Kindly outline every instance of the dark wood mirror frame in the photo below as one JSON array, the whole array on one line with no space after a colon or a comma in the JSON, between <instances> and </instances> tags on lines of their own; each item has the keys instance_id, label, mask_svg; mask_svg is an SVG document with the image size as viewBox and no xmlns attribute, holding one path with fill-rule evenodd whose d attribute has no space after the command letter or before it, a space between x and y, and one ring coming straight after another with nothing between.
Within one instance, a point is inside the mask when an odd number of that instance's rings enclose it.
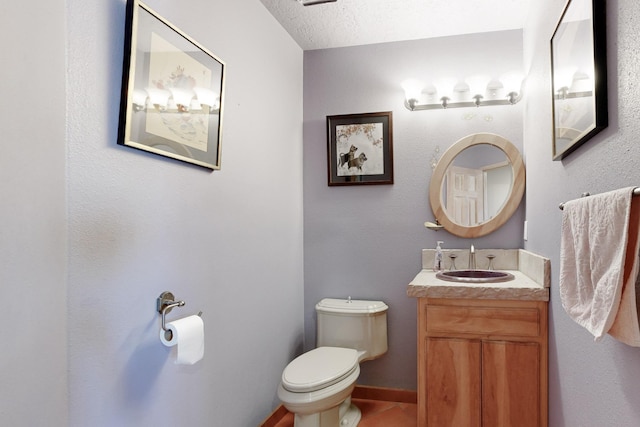
<instances>
[{"instance_id":1,"label":"dark wood mirror frame","mask_svg":"<svg viewBox=\"0 0 640 427\"><path fill-rule=\"evenodd\" d=\"M561 160L608 126L607 58L606 47L606 0L569 0L551 39L552 102L553 114L553 160ZM564 69L575 69L586 72L586 76L593 79L592 90L584 92L574 92L560 82L559 77ZM589 20L571 21L568 15L584 9L590 10ZM582 110L579 108L587 100L590 105L580 118L562 119L563 115L568 111L575 115ZM580 37L573 32L577 31L575 25L582 23L580 27L591 33ZM570 24L574 25L573 31L567 30ZM587 124L580 122L590 118ZM589 37L593 43L588 42Z\"/></svg>"}]
</instances>

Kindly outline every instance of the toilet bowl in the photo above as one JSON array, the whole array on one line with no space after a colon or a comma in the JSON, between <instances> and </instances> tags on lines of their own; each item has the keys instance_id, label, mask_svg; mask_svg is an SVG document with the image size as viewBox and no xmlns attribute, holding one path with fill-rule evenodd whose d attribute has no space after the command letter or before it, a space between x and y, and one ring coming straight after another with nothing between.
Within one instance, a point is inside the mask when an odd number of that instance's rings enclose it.
<instances>
[{"instance_id":1,"label":"toilet bowl","mask_svg":"<svg viewBox=\"0 0 640 427\"><path fill-rule=\"evenodd\" d=\"M352 349L333 347L320 347L303 354L290 363L284 371L278 391L278 396L287 410L294 413L294 426L299 427L355 427L361 418L359 409L351 404L350 397L360 372L358 360L358 352Z\"/></svg>"},{"instance_id":2,"label":"toilet bowl","mask_svg":"<svg viewBox=\"0 0 640 427\"><path fill-rule=\"evenodd\" d=\"M318 332L317 341L318 347L299 356L287 365L283 372L277 394L285 408L294 414L294 427L356 427L360 420L361 412L351 401L351 395L360 372L359 362L379 357L387 352L387 331L386 312L388 308L382 301L349 300L324 299L316 305Z\"/></svg>"},{"instance_id":3,"label":"toilet bowl","mask_svg":"<svg viewBox=\"0 0 640 427\"><path fill-rule=\"evenodd\" d=\"M295 414L294 426L299 427L354 427L360 420L360 410L351 404L351 393L360 374L360 365L358 361L358 351L349 348L331 347L319 347L298 357L289 364L282 374L282 380L278 389L278 396L286 409Z\"/></svg>"}]
</instances>

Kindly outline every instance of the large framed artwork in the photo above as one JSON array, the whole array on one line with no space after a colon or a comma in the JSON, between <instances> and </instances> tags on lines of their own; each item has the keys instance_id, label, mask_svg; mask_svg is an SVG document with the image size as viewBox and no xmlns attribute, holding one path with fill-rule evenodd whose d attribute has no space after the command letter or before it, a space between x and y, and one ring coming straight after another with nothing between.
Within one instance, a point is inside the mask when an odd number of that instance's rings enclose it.
<instances>
[{"instance_id":1,"label":"large framed artwork","mask_svg":"<svg viewBox=\"0 0 640 427\"><path fill-rule=\"evenodd\" d=\"M393 136L392 121L392 112L371 113L327 116L328 162L328 186L379 184L393 184L393 151L392 140Z\"/></svg>"},{"instance_id":2,"label":"large framed artwork","mask_svg":"<svg viewBox=\"0 0 640 427\"><path fill-rule=\"evenodd\" d=\"M578 147L608 126L607 66L606 53L606 0L569 0L551 40L553 126L553 160L560 160L575 151Z\"/></svg>"},{"instance_id":3,"label":"large framed artwork","mask_svg":"<svg viewBox=\"0 0 640 427\"><path fill-rule=\"evenodd\" d=\"M220 169L223 100L224 94L225 63L208 50L167 21L146 5L138 0L128 0L127 5L122 88L118 144L127 146L201 166L213 170Z\"/></svg>"}]
</instances>

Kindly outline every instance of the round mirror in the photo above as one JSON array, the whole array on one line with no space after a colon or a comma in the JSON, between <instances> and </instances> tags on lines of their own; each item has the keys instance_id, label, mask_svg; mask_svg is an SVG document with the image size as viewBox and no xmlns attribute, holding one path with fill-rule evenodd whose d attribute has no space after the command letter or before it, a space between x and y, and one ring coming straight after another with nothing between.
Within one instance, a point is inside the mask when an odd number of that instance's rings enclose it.
<instances>
[{"instance_id":1,"label":"round mirror","mask_svg":"<svg viewBox=\"0 0 640 427\"><path fill-rule=\"evenodd\" d=\"M447 150L437 164L430 183L429 196L432 209L436 219L446 230L455 235L468 238L478 237L491 233L501 226L511 217L518 207L523 195L525 186L525 172L523 160L517 148L509 141L498 135L486 133L480 133L467 136L458 141Z\"/></svg>"}]
</instances>

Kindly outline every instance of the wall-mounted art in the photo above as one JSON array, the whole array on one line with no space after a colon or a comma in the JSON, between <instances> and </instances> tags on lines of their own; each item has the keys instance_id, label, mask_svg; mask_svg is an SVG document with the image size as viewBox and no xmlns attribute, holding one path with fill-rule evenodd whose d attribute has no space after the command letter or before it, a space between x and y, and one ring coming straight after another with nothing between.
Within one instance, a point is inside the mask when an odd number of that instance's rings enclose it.
<instances>
[{"instance_id":1,"label":"wall-mounted art","mask_svg":"<svg viewBox=\"0 0 640 427\"><path fill-rule=\"evenodd\" d=\"M553 160L561 160L608 125L606 39L606 0L569 0L551 40L552 64L553 112Z\"/></svg>"},{"instance_id":2,"label":"wall-mounted art","mask_svg":"<svg viewBox=\"0 0 640 427\"><path fill-rule=\"evenodd\" d=\"M220 169L223 94L224 90L225 64L215 55L160 16L145 4L137 0L128 0L127 5L123 73L118 144L124 145L212 169Z\"/></svg>"},{"instance_id":3,"label":"wall-mounted art","mask_svg":"<svg viewBox=\"0 0 640 427\"><path fill-rule=\"evenodd\" d=\"M393 136L392 123L392 112L372 113L327 116L328 154L328 186L374 184L393 184L393 153L392 140Z\"/></svg>"}]
</instances>

